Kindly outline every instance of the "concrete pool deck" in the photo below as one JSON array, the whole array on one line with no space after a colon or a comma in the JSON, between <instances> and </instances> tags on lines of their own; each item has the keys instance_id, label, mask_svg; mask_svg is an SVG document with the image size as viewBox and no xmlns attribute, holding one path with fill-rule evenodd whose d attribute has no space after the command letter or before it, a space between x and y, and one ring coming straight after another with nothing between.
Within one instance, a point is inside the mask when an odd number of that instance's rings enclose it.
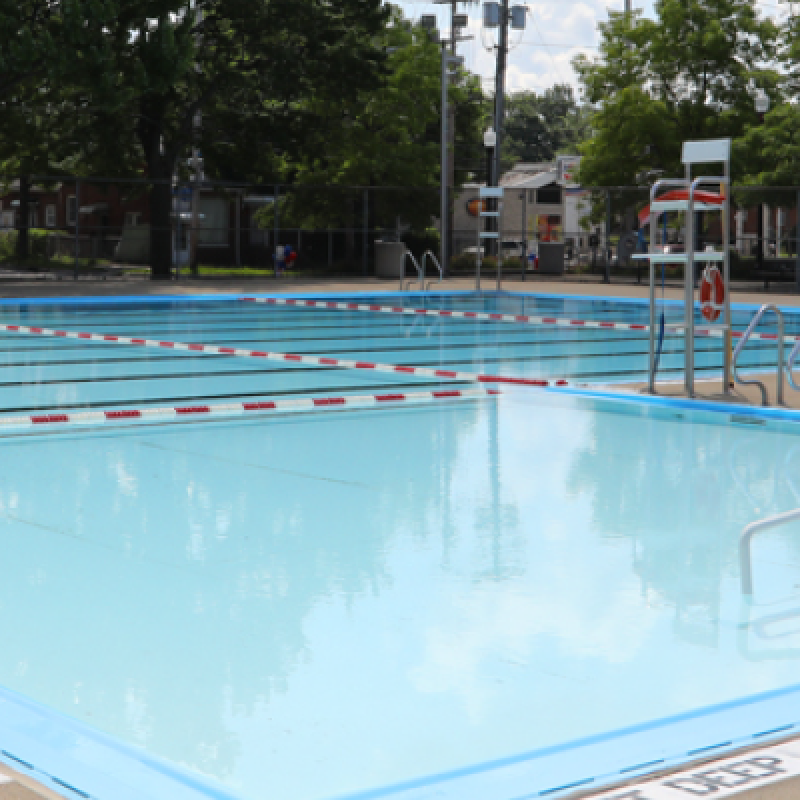
<instances>
[{"instance_id":1,"label":"concrete pool deck","mask_svg":"<svg viewBox=\"0 0 800 800\"><path fill-rule=\"evenodd\" d=\"M398 282L394 279L332 277L328 278L256 279L187 279L158 282L146 280L114 280L84 279L78 280L0 279L0 298L9 298L150 296L267 293L355 293L397 292ZM502 287L504 291L564 295L647 299L649 292L647 284L625 283L606 284L596 281L560 280L537 276L521 281L517 275L503 280ZM763 290L758 283L734 284L731 297L734 303L762 304L768 302L790 307L800 307L800 293L791 292L787 283L780 289ZM474 291L474 278L459 277L450 279L433 287L432 291ZM663 294L668 299L680 301L683 296L683 289L672 285ZM495 291L495 281L485 276L482 281L482 289L487 292Z\"/></svg>"}]
</instances>

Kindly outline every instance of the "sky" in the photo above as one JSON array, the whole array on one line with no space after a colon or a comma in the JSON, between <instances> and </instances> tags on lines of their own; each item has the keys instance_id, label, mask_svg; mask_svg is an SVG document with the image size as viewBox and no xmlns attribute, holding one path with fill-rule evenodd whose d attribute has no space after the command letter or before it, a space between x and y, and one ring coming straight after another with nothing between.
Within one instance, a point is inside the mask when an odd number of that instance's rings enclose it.
<instances>
[{"instance_id":1,"label":"sky","mask_svg":"<svg viewBox=\"0 0 800 800\"><path fill-rule=\"evenodd\" d=\"M598 41L597 23L607 18L608 10L623 10L623 0L524 0L511 0L512 4L516 3L528 5L527 28L524 32L511 31L512 50L509 55L509 66L506 86L509 91L529 89L539 92L557 83L571 83L577 91L579 87L570 61L580 52L590 56L595 54ZM482 76L485 89L493 88L495 56L485 45L492 46L494 39L481 28L481 6L479 2L460 3L460 11L470 14L470 28L465 33L473 35L474 39L459 45L459 54L463 55L470 70ZM394 0L409 18L417 19L423 14L437 14L441 31L449 31L449 6L438 5L430 0ZM777 0L758 0L763 12L772 16L785 17L786 5L779 6ZM633 8L641 8L647 16L652 16L653 0L643 3L634 1Z\"/></svg>"}]
</instances>

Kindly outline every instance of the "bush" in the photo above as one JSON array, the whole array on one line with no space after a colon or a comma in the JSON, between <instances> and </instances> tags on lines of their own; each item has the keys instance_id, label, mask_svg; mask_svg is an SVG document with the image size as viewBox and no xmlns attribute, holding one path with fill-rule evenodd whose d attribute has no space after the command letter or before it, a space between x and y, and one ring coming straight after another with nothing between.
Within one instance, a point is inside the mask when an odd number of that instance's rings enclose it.
<instances>
[{"instance_id":1,"label":"bush","mask_svg":"<svg viewBox=\"0 0 800 800\"><path fill-rule=\"evenodd\" d=\"M423 231L410 231L402 235L401 240L416 258L420 258L428 249L438 256L440 244L440 236L438 230L433 228L429 228Z\"/></svg>"}]
</instances>

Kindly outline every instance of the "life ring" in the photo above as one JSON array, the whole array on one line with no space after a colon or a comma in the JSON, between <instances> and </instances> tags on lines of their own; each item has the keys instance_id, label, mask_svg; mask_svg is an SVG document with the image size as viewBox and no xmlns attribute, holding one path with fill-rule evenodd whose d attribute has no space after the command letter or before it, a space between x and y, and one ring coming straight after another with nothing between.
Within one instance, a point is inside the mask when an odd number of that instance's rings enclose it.
<instances>
[{"instance_id":1,"label":"life ring","mask_svg":"<svg viewBox=\"0 0 800 800\"><path fill-rule=\"evenodd\" d=\"M703 275L700 293L702 315L707 321L712 322L718 319L724 307L725 293L725 288L723 280L718 268L712 265L705 268Z\"/></svg>"}]
</instances>

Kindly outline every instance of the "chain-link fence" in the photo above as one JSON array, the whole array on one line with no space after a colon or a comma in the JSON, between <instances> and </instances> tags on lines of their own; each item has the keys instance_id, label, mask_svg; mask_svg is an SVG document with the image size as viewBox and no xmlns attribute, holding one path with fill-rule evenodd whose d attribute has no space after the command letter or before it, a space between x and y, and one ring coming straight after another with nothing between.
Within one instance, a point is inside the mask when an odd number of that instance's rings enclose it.
<instances>
[{"instance_id":1,"label":"chain-link fence","mask_svg":"<svg viewBox=\"0 0 800 800\"><path fill-rule=\"evenodd\" d=\"M46 275L150 277L151 271L170 276L398 277L407 266L410 278L415 272L401 255L407 248L419 262L426 251L440 260L440 192L437 188L256 185L208 182L199 185L96 178L35 176L0 180L0 276L37 273ZM650 248L648 187L565 188L551 183L540 188L506 186L498 241L482 249L479 233L486 220L482 218L478 186L467 186L451 194L445 270L448 276L473 276L480 261L483 274L495 274L500 256L505 277L562 276L567 279L625 282L648 282L648 265L633 256ZM769 284L798 282L798 210L800 190L796 188L732 187L729 238L732 280ZM685 221L679 213L659 217L655 243L677 252L685 249ZM719 214L697 214L695 248L722 247L723 233ZM664 282L681 280L680 267L665 269ZM401 242L404 247L382 247Z\"/></svg>"}]
</instances>

